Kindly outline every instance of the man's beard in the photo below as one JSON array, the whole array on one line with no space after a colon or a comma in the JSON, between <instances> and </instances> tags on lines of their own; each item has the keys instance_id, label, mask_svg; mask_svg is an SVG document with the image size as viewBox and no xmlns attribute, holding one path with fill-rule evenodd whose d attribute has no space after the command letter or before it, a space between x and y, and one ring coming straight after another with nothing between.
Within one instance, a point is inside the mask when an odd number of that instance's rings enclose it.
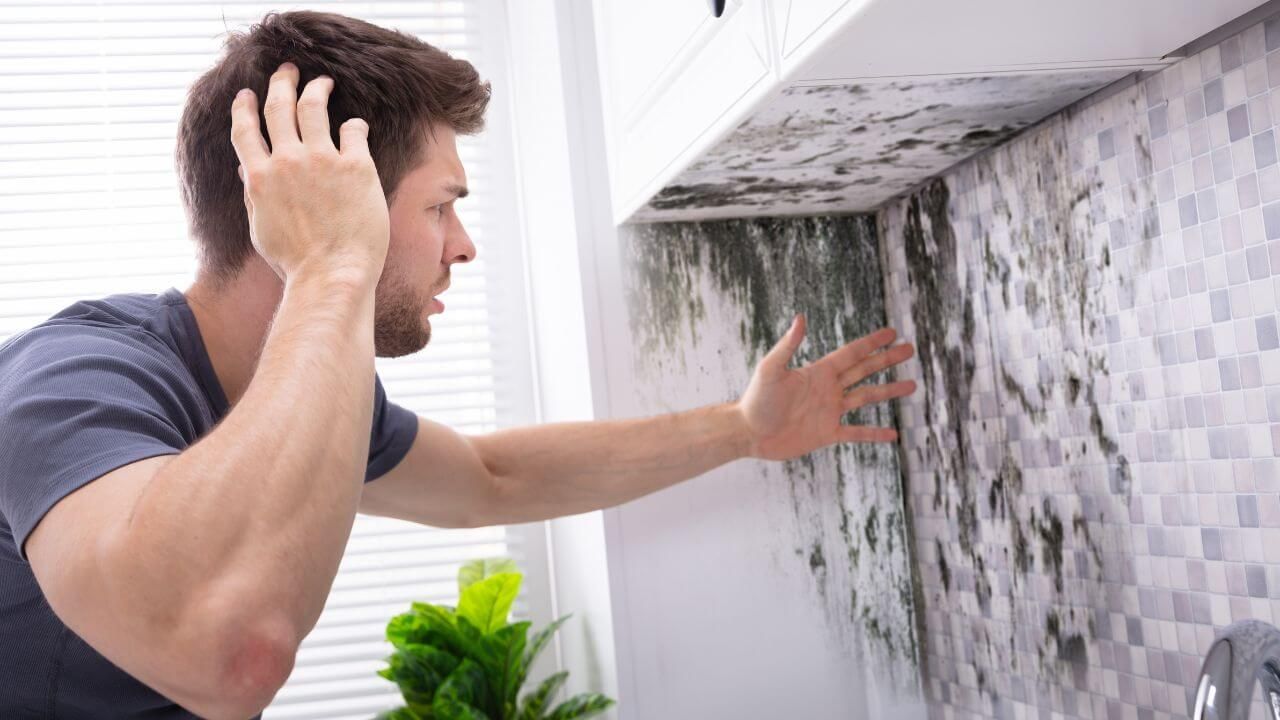
<instances>
[{"instance_id":1,"label":"man's beard","mask_svg":"<svg viewBox=\"0 0 1280 720\"><path fill-rule=\"evenodd\" d=\"M375 296L375 324L374 328L375 352L376 357L396 358L415 353L423 349L430 341L431 329L427 316L427 302L422 301L414 288L397 279L384 278L384 282L378 286ZM433 298L450 281L447 274L429 292Z\"/></svg>"}]
</instances>

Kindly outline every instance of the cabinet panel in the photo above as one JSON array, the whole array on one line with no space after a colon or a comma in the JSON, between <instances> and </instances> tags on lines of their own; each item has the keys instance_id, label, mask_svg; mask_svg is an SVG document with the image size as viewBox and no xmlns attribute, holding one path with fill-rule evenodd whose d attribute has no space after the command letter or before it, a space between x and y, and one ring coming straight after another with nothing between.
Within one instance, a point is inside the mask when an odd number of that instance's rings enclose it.
<instances>
[{"instance_id":1,"label":"cabinet panel","mask_svg":"<svg viewBox=\"0 0 1280 720\"><path fill-rule=\"evenodd\" d=\"M607 59L607 78L613 97L615 118L623 119L634 113L647 93L653 92L664 72L674 71L709 40L723 25L724 18L713 18L706 0L647 0L643 2L619 2L615 0L597 0L599 53ZM729 14L741 3L730 3Z\"/></svg>"},{"instance_id":2,"label":"cabinet panel","mask_svg":"<svg viewBox=\"0 0 1280 720\"><path fill-rule=\"evenodd\" d=\"M645 60L655 79L644 89L614 87L609 89L613 96L610 125L615 156L613 192L615 215L619 221L627 217L668 179L715 138L729 130L749 113L751 103L773 88L775 79L761 0L731 0L722 18L711 18L707 4L697 2L714 25L697 31L693 40L681 48L667 67L655 70L651 60ZM603 47L598 51L611 63L631 63L634 59L616 56L622 45L611 50ZM632 82L641 76L641 71L633 69Z\"/></svg>"}]
</instances>

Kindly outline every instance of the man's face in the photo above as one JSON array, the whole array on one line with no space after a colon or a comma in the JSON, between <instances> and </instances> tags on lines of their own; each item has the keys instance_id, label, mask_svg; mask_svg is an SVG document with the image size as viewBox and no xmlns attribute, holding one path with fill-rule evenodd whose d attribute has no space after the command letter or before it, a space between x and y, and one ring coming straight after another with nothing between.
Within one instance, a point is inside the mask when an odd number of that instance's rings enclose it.
<instances>
[{"instance_id":1,"label":"man's face","mask_svg":"<svg viewBox=\"0 0 1280 720\"><path fill-rule=\"evenodd\" d=\"M476 250L455 212L454 201L467 193L465 172L457 153L455 132L447 126L436 124L434 134L427 134L426 161L402 178L389 208L390 236L387 257L375 294L375 354L379 357L398 357L421 351L430 340L431 328L428 315L443 312L444 307L437 298L450 284L450 265L459 262L468 262L475 257Z\"/></svg>"}]
</instances>

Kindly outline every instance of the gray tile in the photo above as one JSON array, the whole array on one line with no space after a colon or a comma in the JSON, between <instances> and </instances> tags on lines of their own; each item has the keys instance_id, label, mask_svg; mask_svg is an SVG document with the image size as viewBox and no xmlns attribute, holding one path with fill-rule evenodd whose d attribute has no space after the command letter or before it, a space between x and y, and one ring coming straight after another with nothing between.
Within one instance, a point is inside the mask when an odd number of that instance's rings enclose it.
<instances>
[{"instance_id":1,"label":"gray tile","mask_svg":"<svg viewBox=\"0 0 1280 720\"><path fill-rule=\"evenodd\" d=\"M1255 354L1239 357L1239 363L1242 387L1246 389L1252 389L1262 386L1262 380L1261 367L1259 357Z\"/></svg>"},{"instance_id":2,"label":"gray tile","mask_svg":"<svg viewBox=\"0 0 1280 720\"><path fill-rule=\"evenodd\" d=\"M1188 292L1193 293L1199 293L1204 292L1207 288L1206 277L1203 262L1193 262L1187 266L1186 271ZM1273 256L1273 268L1276 264ZM1275 244L1280 246L1280 241Z\"/></svg>"},{"instance_id":3,"label":"gray tile","mask_svg":"<svg viewBox=\"0 0 1280 720\"><path fill-rule=\"evenodd\" d=\"M1197 195L1197 206L1199 218L1203 223L1218 218L1217 200L1215 191L1211 189L1200 191Z\"/></svg>"},{"instance_id":4,"label":"gray tile","mask_svg":"<svg viewBox=\"0 0 1280 720\"><path fill-rule=\"evenodd\" d=\"M1262 245L1256 245L1246 249L1246 256L1250 280L1259 280L1270 276L1271 273L1268 260L1267 246Z\"/></svg>"},{"instance_id":5,"label":"gray tile","mask_svg":"<svg viewBox=\"0 0 1280 720\"><path fill-rule=\"evenodd\" d=\"M1220 77L1205 84L1203 89L1204 93L1205 113L1207 117L1225 110L1223 81Z\"/></svg>"},{"instance_id":6,"label":"gray tile","mask_svg":"<svg viewBox=\"0 0 1280 720\"><path fill-rule=\"evenodd\" d=\"M1213 459L1227 459L1232 457L1229 430L1224 427L1209 427L1208 438L1210 457ZM1206 548L1206 558L1208 552Z\"/></svg>"},{"instance_id":7,"label":"gray tile","mask_svg":"<svg viewBox=\"0 0 1280 720\"><path fill-rule=\"evenodd\" d=\"M1188 195L1179 199L1179 211L1181 224L1182 228L1188 228L1198 224L1199 220L1195 195ZM1280 208L1277 211L1277 220L1280 221Z\"/></svg>"},{"instance_id":8,"label":"gray tile","mask_svg":"<svg viewBox=\"0 0 1280 720\"><path fill-rule=\"evenodd\" d=\"M1210 560L1222 560L1221 542L1220 531L1216 528L1201 528L1202 544L1205 559Z\"/></svg>"},{"instance_id":9,"label":"gray tile","mask_svg":"<svg viewBox=\"0 0 1280 720\"><path fill-rule=\"evenodd\" d=\"M1258 512L1257 497L1253 495L1237 495L1236 500L1241 527L1259 527L1259 517Z\"/></svg>"},{"instance_id":10,"label":"gray tile","mask_svg":"<svg viewBox=\"0 0 1280 720\"><path fill-rule=\"evenodd\" d=\"M1277 153L1273 130L1269 129L1253 137L1254 155L1256 164L1256 168L1261 169L1277 163Z\"/></svg>"},{"instance_id":11,"label":"gray tile","mask_svg":"<svg viewBox=\"0 0 1280 720\"><path fill-rule=\"evenodd\" d=\"M1215 184L1219 184L1233 180L1235 177L1233 170L1231 155L1229 148L1224 147L1214 151L1212 155L1213 176Z\"/></svg>"},{"instance_id":12,"label":"gray tile","mask_svg":"<svg viewBox=\"0 0 1280 720\"><path fill-rule=\"evenodd\" d=\"M1148 112L1148 118L1150 126L1152 139L1158 139L1167 136L1168 132L1168 117L1167 104L1162 104L1152 108Z\"/></svg>"},{"instance_id":13,"label":"gray tile","mask_svg":"<svg viewBox=\"0 0 1280 720\"><path fill-rule=\"evenodd\" d=\"M1229 299L1227 289L1211 291L1209 296L1211 313L1211 317L1214 322L1222 322L1231 319Z\"/></svg>"},{"instance_id":14,"label":"gray tile","mask_svg":"<svg viewBox=\"0 0 1280 720\"><path fill-rule=\"evenodd\" d=\"M1196 89L1188 93L1182 98L1185 105L1188 124L1192 124L1206 118L1206 108L1204 91L1200 88Z\"/></svg>"},{"instance_id":15,"label":"gray tile","mask_svg":"<svg viewBox=\"0 0 1280 720\"><path fill-rule=\"evenodd\" d=\"M1259 317L1255 319L1258 345L1260 350L1264 350L1275 349L1280 346L1280 337L1277 336L1277 328L1276 319L1274 315L1270 316Z\"/></svg>"},{"instance_id":16,"label":"gray tile","mask_svg":"<svg viewBox=\"0 0 1280 720\"><path fill-rule=\"evenodd\" d=\"M1237 194L1239 203L1241 209L1249 209L1257 206L1260 202L1259 191L1256 175L1252 173L1236 179Z\"/></svg>"},{"instance_id":17,"label":"gray tile","mask_svg":"<svg viewBox=\"0 0 1280 720\"><path fill-rule=\"evenodd\" d=\"M1207 328L1200 328L1195 330L1195 343L1197 351L1197 357L1202 360L1212 358L1215 356L1214 342L1212 332Z\"/></svg>"},{"instance_id":18,"label":"gray tile","mask_svg":"<svg viewBox=\"0 0 1280 720\"><path fill-rule=\"evenodd\" d=\"M1241 67L1243 63L1243 50L1240 37L1235 36L1223 41L1219 46L1221 57L1221 69L1224 74L1238 67Z\"/></svg>"},{"instance_id":19,"label":"gray tile","mask_svg":"<svg viewBox=\"0 0 1280 720\"><path fill-rule=\"evenodd\" d=\"M1250 129L1247 105L1242 104L1227 110L1229 140L1233 142L1247 137L1251 134Z\"/></svg>"},{"instance_id":20,"label":"gray tile","mask_svg":"<svg viewBox=\"0 0 1280 720\"><path fill-rule=\"evenodd\" d=\"M1238 366L1236 358L1220 358L1218 362L1222 390L1227 391L1236 390L1240 389L1240 382Z\"/></svg>"},{"instance_id":21,"label":"gray tile","mask_svg":"<svg viewBox=\"0 0 1280 720\"><path fill-rule=\"evenodd\" d=\"M1280 202L1263 206L1263 213L1266 237L1269 239L1280 239Z\"/></svg>"},{"instance_id":22,"label":"gray tile","mask_svg":"<svg viewBox=\"0 0 1280 720\"><path fill-rule=\"evenodd\" d=\"M1262 565L1246 565L1245 570L1248 592L1251 597L1263 598L1267 598L1267 585L1265 569Z\"/></svg>"},{"instance_id":23,"label":"gray tile","mask_svg":"<svg viewBox=\"0 0 1280 720\"><path fill-rule=\"evenodd\" d=\"M1108 129L1099 133L1098 137L1099 157L1102 160L1106 160L1115 156L1114 140L1112 130Z\"/></svg>"},{"instance_id":24,"label":"gray tile","mask_svg":"<svg viewBox=\"0 0 1280 720\"><path fill-rule=\"evenodd\" d=\"M1280 49L1280 18L1271 18L1266 21L1264 25L1265 31L1265 46L1267 51Z\"/></svg>"}]
</instances>

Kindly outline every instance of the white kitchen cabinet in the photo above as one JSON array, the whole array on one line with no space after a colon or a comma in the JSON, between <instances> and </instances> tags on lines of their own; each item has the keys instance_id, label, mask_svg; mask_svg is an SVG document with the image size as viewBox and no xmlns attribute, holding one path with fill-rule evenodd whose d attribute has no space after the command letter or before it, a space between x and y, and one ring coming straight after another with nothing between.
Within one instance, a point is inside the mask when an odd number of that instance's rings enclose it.
<instances>
[{"instance_id":1,"label":"white kitchen cabinet","mask_svg":"<svg viewBox=\"0 0 1280 720\"><path fill-rule=\"evenodd\" d=\"M948 78L1038 73L1072 73L1100 77L1098 70L1112 70L1111 79L1132 71L1155 69L1176 61L1169 53L1263 4L1261 0L1077 0L989 0L979 3L959 3L948 0L728 0L724 16L715 19L706 0L593 0L594 41L600 76L614 221L624 222L681 175L746 120L791 86L930 81ZM687 196L690 187L676 188Z\"/></svg>"},{"instance_id":2,"label":"white kitchen cabinet","mask_svg":"<svg viewBox=\"0 0 1280 720\"><path fill-rule=\"evenodd\" d=\"M706 0L651 0L644 2L594 1L594 19L615 214L643 203L676 172L728 131L753 103L776 85L773 55L766 25L765 0L728 0L724 15L715 19Z\"/></svg>"},{"instance_id":3,"label":"white kitchen cabinet","mask_svg":"<svg viewBox=\"0 0 1280 720\"><path fill-rule=\"evenodd\" d=\"M839 29L844 19L851 17L868 5L873 0L769 0L771 5L772 26L780 56L780 72L785 75L788 69L796 66L802 58L807 57L809 50L823 45L823 41L829 33Z\"/></svg>"}]
</instances>

